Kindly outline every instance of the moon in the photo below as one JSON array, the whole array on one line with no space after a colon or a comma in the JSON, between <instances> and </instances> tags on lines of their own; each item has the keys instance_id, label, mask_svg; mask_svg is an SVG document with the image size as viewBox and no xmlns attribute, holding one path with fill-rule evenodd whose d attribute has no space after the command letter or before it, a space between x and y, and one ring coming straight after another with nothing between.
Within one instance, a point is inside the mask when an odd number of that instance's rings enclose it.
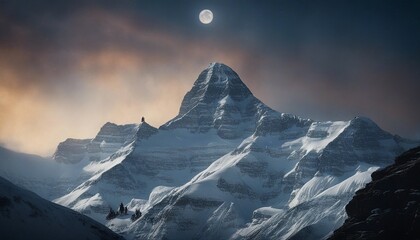
<instances>
[{"instance_id":1,"label":"moon","mask_svg":"<svg viewBox=\"0 0 420 240\"><path fill-rule=\"evenodd\" d=\"M207 9L203 10L202 10L199 15L199 19L203 24L207 24L211 23L213 19L213 15L212 11L211 11Z\"/></svg>"}]
</instances>

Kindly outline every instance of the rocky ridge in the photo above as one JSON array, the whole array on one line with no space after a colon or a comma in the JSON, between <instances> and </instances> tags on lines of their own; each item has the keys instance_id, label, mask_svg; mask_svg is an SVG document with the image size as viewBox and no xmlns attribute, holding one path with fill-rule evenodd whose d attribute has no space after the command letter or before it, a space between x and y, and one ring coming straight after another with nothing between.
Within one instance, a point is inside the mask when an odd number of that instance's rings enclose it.
<instances>
[{"instance_id":1,"label":"rocky ridge","mask_svg":"<svg viewBox=\"0 0 420 240\"><path fill-rule=\"evenodd\" d=\"M406 152L395 159L395 163L385 168L372 173L372 182L368 183L364 188L358 191L346 207L348 217L342 226L336 230L329 239L420 239L420 181L418 181L420 174L420 146Z\"/></svg>"}]
</instances>

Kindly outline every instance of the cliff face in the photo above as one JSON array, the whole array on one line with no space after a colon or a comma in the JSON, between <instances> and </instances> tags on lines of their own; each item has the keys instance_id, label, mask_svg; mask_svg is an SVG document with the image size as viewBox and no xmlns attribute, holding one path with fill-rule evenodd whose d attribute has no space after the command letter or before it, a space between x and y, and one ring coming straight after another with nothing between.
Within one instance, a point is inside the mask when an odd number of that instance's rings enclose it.
<instances>
[{"instance_id":1,"label":"cliff face","mask_svg":"<svg viewBox=\"0 0 420 240\"><path fill-rule=\"evenodd\" d=\"M108 157L122 147L127 145L134 140L138 129L138 124L133 124L119 125L108 122L103 125L96 136L92 139L75 139L69 138L59 144L53 156L54 160L60 163L71 164L76 164L86 159L90 161L98 161Z\"/></svg>"},{"instance_id":2,"label":"cliff face","mask_svg":"<svg viewBox=\"0 0 420 240\"><path fill-rule=\"evenodd\" d=\"M377 171L372 174L372 182L367 185L364 189L359 190L346 207L348 217L343 226L336 230L330 239L420 239L420 146L408 151L397 157L394 164L382 170Z\"/></svg>"}]
</instances>

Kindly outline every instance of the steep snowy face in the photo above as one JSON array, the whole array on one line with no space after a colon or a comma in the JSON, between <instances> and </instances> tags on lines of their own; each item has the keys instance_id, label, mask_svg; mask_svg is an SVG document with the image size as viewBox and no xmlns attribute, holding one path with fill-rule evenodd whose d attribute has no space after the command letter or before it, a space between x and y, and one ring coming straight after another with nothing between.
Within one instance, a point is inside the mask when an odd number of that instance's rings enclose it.
<instances>
[{"instance_id":1,"label":"steep snowy face","mask_svg":"<svg viewBox=\"0 0 420 240\"><path fill-rule=\"evenodd\" d=\"M107 201L102 201L101 194L113 198L112 195L116 193L116 189L120 189L120 195L125 190L132 191L138 189L130 172L135 171L134 167L131 171L122 165L122 161L134 150L136 146L140 144L159 131L145 122L143 122L138 125L129 125L134 126L135 134L133 135L130 128L128 137L117 139L119 141L113 141L121 143L122 139L125 141L122 147L106 158L100 161L93 161L83 167L83 172L85 172L89 175L89 179L79 186L70 193L55 200L56 202L66 206L70 206L86 214L90 213L81 204L77 204L80 200L84 203L89 202L89 204L93 204L101 211L106 211L109 206L97 206ZM111 126L111 130L116 128L125 129L124 126L118 126L114 124L107 124ZM114 188L105 187L101 186L104 184L114 186ZM105 135L108 141L114 138L110 138L109 135ZM100 136L98 141L103 140L103 136ZM110 126L105 126L101 129L108 127L108 131ZM101 131L102 133L107 131Z\"/></svg>"},{"instance_id":2,"label":"steep snowy face","mask_svg":"<svg viewBox=\"0 0 420 240\"><path fill-rule=\"evenodd\" d=\"M217 129L218 135L223 138L228 139L236 138L245 136L255 130L257 122L263 115L271 115L271 118L278 114L254 97L251 92L234 71L229 67L220 63L212 63L208 68L203 71L195 82L192 88L185 96L182 102L178 116L161 126L161 129L166 129L185 128L195 132L206 132L213 128Z\"/></svg>"},{"instance_id":3,"label":"steep snowy face","mask_svg":"<svg viewBox=\"0 0 420 240\"><path fill-rule=\"evenodd\" d=\"M365 118L356 118L350 121L324 122L313 122L309 124L303 124L299 121L276 134L258 135L254 134L244 140L234 150L215 161L207 168L181 187L175 188L146 208L144 216L137 222L131 225L125 232L129 236L154 239L180 239L184 238L211 239L288 239L292 237L314 239L321 239L328 235L343 222L346 217L344 207L356 191L370 181L370 174L377 169L386 165L403 148L394 136L382 130L370 120Z\"/></svg>"},{"instance_id":4,"label":"steep snowy face","mask_svg":"<svg viewBox=\"0 0 420 240\"><path fill-rule=\"evenodd\" d=\"M135 124L118 125L113 123L107 122L93 139L68 139L58 145L57 149L53 155L53 159L62 163L73 164L81 162L85 158L91 161L98 161L108 157L122 147L127 145L136 139L137 125Z\"/></svg>"},{"instance_id":5,"label":"steep snowy face","mask_svg":"<svg viewBox=\"0 0 420 240\"><path fill-rule=\"evenodd\" d=\"M89 218L69 209L50 202L41 198L35 194L26 190L20 188L0 177L0 234L3 239L97 239L124 239L104 226Z\"/></svg>"},{"instance_id":6,"label":"steep snowy face","mask_svg":"<svg viewBox=\"0 0 420 240\"><path fill-rule=\"evenodd\" d=\"M395 136L381 129L370 119L362 117L357 117L349 122L348 126L343 131L340 136L330 143L323 152L319 162L320 168L324 171L332 171L336 174L340 174L345 171L344 167L354 165L357 159L360 159L366 163L379 165L384 164L391 164L395 156L403 151L404 149L399 143Z\"/></svg>"},{"instance_id":7,"label":"steep snowy face","mask_svg":"<svg viewBox=\"0 0 420 240\"><path fill-rule=\"evenodd\" d=\"M82 170L93 174L91 178L81 184L71 192L54 201L58 203L88 215L101 222L105 221L105 216L109 210L109 206L115 206L121 202L128 203L132 198L145 199L156 186L179 186L190 180L196 174L210 165L214 160L232 150L241 140L225 140L220 138L214 130L206 133L192 133L185 129L159 130L143 122L138 128L137 139L127 146L123 147L108 158L97 162L92 162Z\"/></svg>"},{"instance_id":8,"label":"steep snowy face","mask_svg":"<svg viewBox=\"0 0 420 240\"><path fill-rule=\"evenodd\" d=\"M295 152L294 156L301 158L293 170L289 172L285 179L286 182L294 182L294 189L298 188L314 175L318 171L325 172L335 175L341 175L356 165L359 161L369 164L380 166L384 166L391 163L394 157L403 151L404 147L400 143L396 137L378 127L372 120L362 117L357 117L349 121L325 122L314 122L309 129L307 135L285 144L290 147L297 146L302 146Z\"/></svg>"}]
</instances>

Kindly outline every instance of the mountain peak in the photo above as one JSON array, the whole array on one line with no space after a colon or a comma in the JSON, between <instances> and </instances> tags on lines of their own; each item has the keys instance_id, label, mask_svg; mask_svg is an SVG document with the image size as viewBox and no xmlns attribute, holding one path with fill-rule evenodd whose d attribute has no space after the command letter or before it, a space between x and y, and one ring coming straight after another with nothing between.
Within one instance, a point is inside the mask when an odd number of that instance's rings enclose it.
<instances>
[{"instance_id":1,"label":"mountain peak","mask_svg":"<svg viewBox=\"0 0 420 240\"><path fill-rule=\"evenodd\" d=\"M216 62L212 62L206 69L201 72L197 80L195 81L194 86L199 85L224 85L228 88L243 88L248 94L252 95L252 94L234 70L225 64Z\"/></svg>"},{"instance_id":2,"label":"mountain peak","mask_svg":"<svg viewBox=\"0 0 420 240\"><path fill-rule=\"evenodd\" d=\"M231 69L229 70L233 71L230 67L223 63L219 62L211 62L207 68L207 69L212 68L222 68Z\"/></svg>"},{"instance_id":3,"label":"mountain peak","mask_svg":"<svg viewBox=\"0 0 420 240\"><path fill-rule=\"evenodd\" d=\"M217 62L211 62L205 70L203 70L203 71L207 70L220 71L230 72L237 75L237 74L232 68L227 65L223 63Z\"/></svg>"},{"instance_id":4,"label":"mountain peak","mask_svg":"<svg viewBox=\"0 0 420 240\"><path fill-rule=\"evenodd\" d=\"M191 90L184 96L178 116L161 126L162 129L173 128L186 128L196 132L206 132L213 128L217 129L219 136L226 138L234 138L247 132L255 130L259 118L267 112L274 113L274 111L269 108L256 98L242 81L237 73L229 67L223 63L213 62L205 69L200 73Z\"/></svg>"},{"instance_id":5,"label":"mountain peak","mask_svg":"<svg viewBox=\"0 0 420 240\"><path fill-rule=\"evenodd\" d=\"M209 104L220 101L228 96L234 101L238 102L244 100L252 95L251 91L248 88L242 81L236 72L223 63L213 62L204 70L200 73L192 88L185 96L181 105L179 114L181 115L185 114L200 103Z\"/></svg>"}]
</instances>

